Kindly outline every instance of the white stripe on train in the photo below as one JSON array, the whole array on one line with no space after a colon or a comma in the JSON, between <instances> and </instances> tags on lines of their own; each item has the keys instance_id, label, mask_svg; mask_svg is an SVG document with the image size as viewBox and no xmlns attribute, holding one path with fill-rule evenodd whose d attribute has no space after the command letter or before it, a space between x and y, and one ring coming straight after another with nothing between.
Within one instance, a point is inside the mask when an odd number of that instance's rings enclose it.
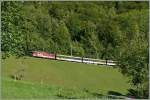
<instances>
[{"instance_id":1,"label":"white stripe on train","mask_svg":"<svg viewBox=\"0 0 150 100\"><path fill-rule=\"evenodd\" d=\"M108 60L107 59L107 64L106 64L106 60L103 60L90 58L76 57L72 56L60 55L50 54L46 52L42 52L34 51L36 52L32 52L32 56L45 58L54 59L66 61L77 62L91 64L95 64L100 65L98 64L104 65L110 65L111 66L116 65L116 61Z\"/></svg>"}]
</instances>

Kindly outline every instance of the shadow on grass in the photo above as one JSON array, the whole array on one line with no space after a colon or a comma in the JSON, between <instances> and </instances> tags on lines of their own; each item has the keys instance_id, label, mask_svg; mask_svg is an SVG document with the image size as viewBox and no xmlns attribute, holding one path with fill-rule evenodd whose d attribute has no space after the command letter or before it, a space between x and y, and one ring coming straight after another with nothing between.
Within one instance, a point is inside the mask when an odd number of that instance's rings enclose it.
<instances>
[{"instance_id":1,"label":"shadow on grass","mask_svg":"<svg viewBox=\"0 0 150 100\"><path fill-rule=\"evenodd\" d=\"M126 95L124 95L118 92L114 91L108 91L107 93L107 97L111 99L125 99L126 97Z\"/></svg>"},{"instance_id":2,"label":"shadow on grass","mask_svg":"<svg viewBox=\"0 0 150 100\"><path fill-rule=\"evenodd\" d=\"M138 93L136 90L132 89L128 89L127 97L128 96L129 96L133 97L137 95Z\"/></svg>"},{"instance_id":3,"label":"shadow on grass","mask_svg":"<svg viewBox=\"0 0 150 100\"><path fill-rule=\"evenodd\" d=\"M128 93L126 95L127 97L135 99L135 98L138 99L136 98L143 99L147 99L147 97L143 98L139 96L138 95L138 91L134 89L128 89Z\"/></svg>"},{"instance_id":4,"label":"shadow on grass","mask_svg":"<svg viewBox=\"0 0 150 100\"><path fill-rule=\"evenodd\" d=\"M124 95L118 92L114 91L108 91L108 93L106 94L110 95L123 96L124 96Z\"/></svg>"},{"instance_id":5,"label":"shadow on grass","mask_svg":"<svg viewBox=\"0 0 150 100\"><path fill-rule=\"evenodd\" d=\"M137 90L133 89L128 89L128 93L125 95L122 94L118 92L114 91L110 91L108 92L108 96L111 95L116 96L117 98L120 97L118 98L122 97L120 98L124 97L127 97L133 99L148 99L148 96L144 95L146 96L144 97L137 95L139 94Z\"/></svg>"},{"instance_id":6,"label":"shadow on grass","mask_svg":"<svg viewBox=\"0 0 150 100\"><path fill-rule=\"evenodd\" d=\"M108 91L107 95L105 95L98 93L94 92L96 93L90 93L95 97L99 98L112 99L124 99L125 97L126 96L118 92L114 91Z\"/></svg>"},{"instance_id":7,"label":"shadow on grass","mask_svg":"<svg viewBox=\"0 0 150 100\"><path fill-rule=\"evenodd\" d=\"M96 92L92 92L87 89L83 89L83 94L85 93L89 94L89 96L84 97L84 95L74 95L74 93L67 91L68 92L63 92L63 91L59 93L56 95L58 98L67 99L75 99L79 98L77 99L82 98L90 98L88 97L92 98L90 97L95 98L95 97L98 98L113 99L125 99L126 97L126 96L121 94L121 93L114 91L110 91L106 94L108 95L104 95L100 93Z\"/></svg>"},{"instance_id":8,"label":"shadow on grass","mask_svg":"<svg viewBox=\"0 0 150 100\"><path fill-rule=\"evenodd\" d=\"M82 91L83 91L83 94L85 93L89 94L89 96L89 98L92 94L92 97L101 98L116 99L124 99L128 97L129 98L134 98L132 99L138 98L134 95L137 95L137 91L136 91L133 89L129 89L127 94L125 95L122 94L116 91L108 91L106 95L100 94L102 93L94 92L93 92L89 90L84 88ZM56 95L58 98L67 99L75 99L79 98L77 99L82 98L87 98L88 96L86 97L83 96L85 95L78 95L74 95L74 92L70 91L65 92L67 91L62 92L64 91L62 91Z\"/></svg>"},{"instance_id":9,"label":"shadow on grass","mask_svg":"<svg viewBox=\"0 0 150 100\"><path fill-rule=\"evenodd\" d=\"M128 89L128 93L125 95L129 98L136 99L148 99L148 96L150 95L146 94L148 95L144 94L142 95L138 93L138 91L134 89Z\"/></svg>"}]
</instances>

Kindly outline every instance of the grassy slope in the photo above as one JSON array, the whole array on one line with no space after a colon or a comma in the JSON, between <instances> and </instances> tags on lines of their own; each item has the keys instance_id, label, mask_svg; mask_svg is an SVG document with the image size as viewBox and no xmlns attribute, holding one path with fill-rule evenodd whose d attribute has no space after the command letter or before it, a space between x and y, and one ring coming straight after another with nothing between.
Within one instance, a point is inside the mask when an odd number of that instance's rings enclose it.
<instances>
[{"instance_id":1,"label":"grassy slope","mask_svg":"<svg viewBox=\"0 0 150 100\"><path fill-rule=\"evenodd\" d=\"M66 88L74 88L83 89L85 88L91 91L95 91L101 93L101 94L105 94L109 91L114 91L118 92L122 94L126 94L128 88L130 88L130 86L131 85L127 84L127 79L124 77L122 75L118 70L113 68L107 67L103 67L95 65L89 65L80 63L68 62L61 62L52 60L37 58L27 57L27 59L16 59L12 57L2 62L2 73L3 77L7 77L7 78L18 69L21 69L19 68L23 66L17 63L23 60L24 60L25 74L25 79L22 81L28 81L28 82L48 84L52 86L58 86Z\"/></svg>"},{"instance_id":2,"label":"grassy slope","mask_svg":"<svg viewBox=\"0 0 150 100\"><path fill-rule=\"evenodd\" d=\"M21 81L16 81L9 79L3 79L2 84L3 88L2 86L2 98L8 98L6 99L12 98L16 99L17 98L22 98L26 99L35 98L36 100L36 98L40 99L39 98L43 99L50 98L57 98L55 99L62 98L96 98L96 96L92 95L93 94L87 92L83 90L80 90L76 88L72 89L67 89L59 87L46 85L47 84L40 84L27 82Z\"/></svg>"}]
</instances>

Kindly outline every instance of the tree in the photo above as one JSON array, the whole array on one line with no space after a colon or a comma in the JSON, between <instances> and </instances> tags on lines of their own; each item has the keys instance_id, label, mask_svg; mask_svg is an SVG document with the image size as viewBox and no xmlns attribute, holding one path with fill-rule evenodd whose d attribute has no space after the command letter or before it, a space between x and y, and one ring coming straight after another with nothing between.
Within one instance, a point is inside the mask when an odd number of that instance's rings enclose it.
<instances>
[{"instance_id":1,"label":"tree","mask_svg":"<svg viewBox=\"0 0 150 100\"><path fill-rule=\"evenodd\" d=\"M2 51L3 53L2 58L4 58L8 55L10 54L14 54L18 56L23 55L24 53L22 45L23 45L23 37L21 28L22 24L22 15L21 11L22 7L22 3L20 2L12 2L6 1L8 2L2 2L2 21L1 19L2 23Z\"/></svg>"},{"instance_id":2,"label":"tree","mask_svg":"<svg viewBox=\"0 0 150 100\"><path fill-rule=\"evenodd\" d=\"M127 24L132 23L129 28L127 28L128 27L126 23L126 27L128 30L129 31L125 31L126 33L125 37L124 37L121 45L120 46L120 54L118 54L118 59L121 71L123 74L128 76L129 78L130 76L130 83L135 87L135 91L138 91L135 94L136 97L139 98L148 98L148 88L147 90L148 84L148 69L149 71L148 64L148 58L149 60L148 53L148 40L145 36L145 33L144 33L140 31L141 26L140 28L141 22L140 24L135 22L135 21L137 17L134 16L133 15L135 14L143 14L140 12L134 12L136 13L131 13L133 14L132 16L128 17L130 21L130 22ZM143 18L139 20L145 20ZM134 21L133 19L135 17ZM127 16L125 17L127 18ZM128 22L127 20L126 22Z\"/></svg>"},{"instance_id":3,"label":"tree","mask_svg":"<svg viewBox=\"0 0 150 100\"><path fill-rule=\"evenodd\" d=\"M70 42L71 40L70 39L70 35L68 29L63 21L60 21L57 27L55 28L57 29L53 35L53 39L56 44L57 42L58 52L58 53L62 53L66 54L70 52L70 44L71 46Z\"/></svg>"}]
</instances>

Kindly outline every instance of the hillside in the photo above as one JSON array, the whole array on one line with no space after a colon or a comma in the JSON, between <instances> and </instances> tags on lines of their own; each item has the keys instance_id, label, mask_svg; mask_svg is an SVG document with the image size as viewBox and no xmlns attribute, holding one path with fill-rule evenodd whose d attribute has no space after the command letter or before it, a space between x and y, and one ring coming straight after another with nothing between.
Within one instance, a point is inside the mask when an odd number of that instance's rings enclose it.
<instances>
[{"instance_id":1,"label":"hillside","mask_svg":"<svg viewBox=\"0 0 150 100\"><path fill-rule=\"evenodd\" d=\"M126 98L126 97L116 92L110 91L107 95L105 95L84 89L72 88L68 89L56 86L52 86L44 84L38 84L22 81L21 82L12 80L10 79L3 79L2 84L2 98L8 99L12 99L14 98L16 99L21 98L28 99L33 98L37 99L41 98L48 99L52 98L59 99L77 99L86 98L86 99L90 98L94 99L99 98L104 99L109 98L118 99L122 99ZM116 95L112 95L112 93L114 94L116 93ZM20 89L21 87L21 91L20 93Z\"/></svg>"},{"instance_id":2,"label":"hillside","mask_svg":"<svg viewBox=\"0 0 150 100\"><path fill-rule=\"evenodd\" d=\"M103 1L72 1L74 2L68 1L64 2L60 1L56 2L52 1L1 1L1 35L2 39L1 44L1 51L2 59L4 60L2 70L3 77L21 79L26 82L54 85L66 88L88 89L90 91L96 91L96 93L106 94L112 92L124 94L128 93L138 99L147 99L149 96L149 41L149 1L111 1L107 2ZM105 66L101 66L89 65L78 63L52 61L47 59L44 59L28 57L26 59L22 59L16 60L14 57L8 58L12 55L18 57L24 57L29 56L35 51L46 52L52 54L57 54L78 56L83 58L87 58L117 61L117 68L113 68ZM129 80L125 77L126 75ZM132 88L129 86L132 85ZM20 61L24 60L24 62Z\"/></svg>"},{"instance_id":3,"label":"hillside","mask_svg":"<svg viewBox=\"0 0 150 100\"><path fill-rule=\"evenodd\" d=\"M13 98L17 99L15 98L22 98L26 99L33 98L45 98L43 99L50 98L58 98L56 99L63 98L93 98L97 97L93 95L84 91L85 90L80 90L76 88L77 89L67 89L55 86L51 86L44 84L37 84L29 82L21 81L22 82L12 80L10 79L3 79L2 84L3 84L2 87L3 85L2 92L2 98L6 98L8 99Z\"/></svg>"},{"instance_id":4,"label":"hillside","mask_svg":"<svg viewBox=\"0 0 150 100\"><path fill-rule=\"evenodd\" d=\"M34 84L48 84L49 86L53 86L65 88L65 89L72 88L72 89L75 88L83 90L84 89L105 95L109 93L107 92L113 91L121 94L124 95L127 93L127 89L131 88L130 87L130 86L127 82L127 78L122 75L118 70L116 67L116 69L111 67L105 66L91 65L79 63L71 62L58 61L46 59L29 57L18 59L17 59L13 57L9 57L11 58L4 60L6 61L2 61L2 77L5 79L10 79L10 77L15 71L21 69L19 68L24 67L25 71L25 76L23 80L19 80L22 81L29 82ZM22 60L24 65L21 65L21 63ZM8 95L10 95L9 92Z\"/></svg>"}]
</instances>

